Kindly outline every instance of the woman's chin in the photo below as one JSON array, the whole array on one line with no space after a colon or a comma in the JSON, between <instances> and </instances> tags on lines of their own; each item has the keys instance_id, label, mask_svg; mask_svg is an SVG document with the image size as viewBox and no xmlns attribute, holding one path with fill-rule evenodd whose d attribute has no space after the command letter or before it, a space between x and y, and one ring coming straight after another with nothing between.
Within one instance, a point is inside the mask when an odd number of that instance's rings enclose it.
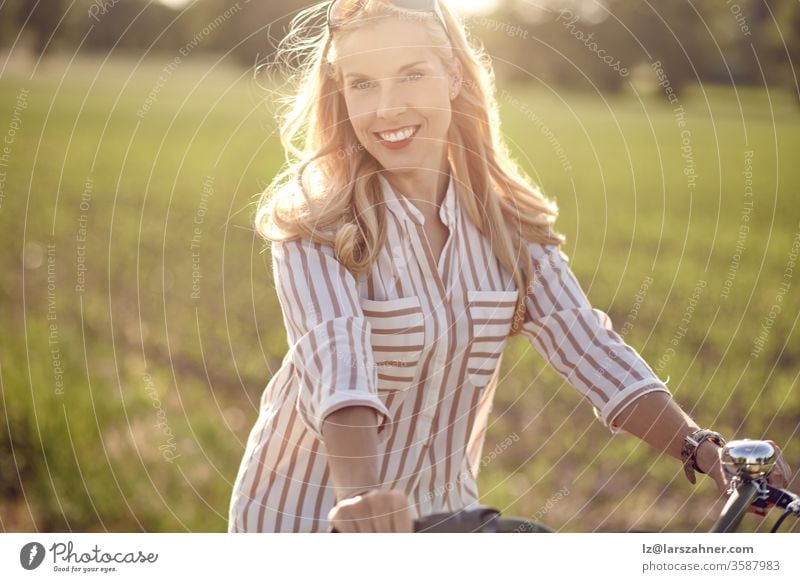
<instances>
[{"instance_id":1,"label":"woman's chin","mask_svg":"<svg viewBox=\"0 0 800 582\"><path fill-rule=\"evenodd\" d=\"M380 156L375 156L385 169L389 170L395 168L399 170L405 170L417 167L425 167L424 160L424 156L410 150L399 150L391 152L382 152Z\"/></svg>"}]
</instances>

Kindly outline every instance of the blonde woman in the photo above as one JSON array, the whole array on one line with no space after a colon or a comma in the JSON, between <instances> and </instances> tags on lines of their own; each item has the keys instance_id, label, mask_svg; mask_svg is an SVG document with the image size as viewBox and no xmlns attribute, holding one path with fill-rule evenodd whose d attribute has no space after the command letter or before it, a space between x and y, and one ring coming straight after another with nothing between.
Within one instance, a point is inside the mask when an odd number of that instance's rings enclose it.
<instances>
[{"instance_id":1,"label":"blonde woman","mask_svg":"<svg viewBox=\"0 0 800 582\"><path fill-rule=\"evenodd\" d=\"M230 504L229 531L288 532L411 532L413 519L427 514L473 507L478 503L476 477L503 349L510 335L520 334L593 405L597 415L611 431L626 430L680 460L686 437L700 428L672 401L667 387L613 329L607 314L592 308L559 249L565 238L553 230L557 207L526 179L512 161L501 139L491 70L483 54L469 43L462 24L445 1L340 0L318 4L297 14L286 44L305 58L298 74L299 88L283 121L281 138L293 161L266 192L257 216L257 228L271 243L275 283L290 349L262 396L258 419L250 434ZM706 431L689 450L685 466L710 474L721 489L726 484L718 468L719 437ZM773 478L782 484L790 473L782 458Z\"/></svg>"}]
</instances>

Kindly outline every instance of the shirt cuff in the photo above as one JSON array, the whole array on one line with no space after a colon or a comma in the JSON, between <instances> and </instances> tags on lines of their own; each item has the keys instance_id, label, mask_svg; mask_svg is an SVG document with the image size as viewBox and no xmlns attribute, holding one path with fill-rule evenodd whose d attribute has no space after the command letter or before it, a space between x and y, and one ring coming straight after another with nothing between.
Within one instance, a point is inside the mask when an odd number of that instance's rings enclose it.
<instances>
[{"instance_id":1,"label":"shirt cuff","mask_svg":"<svg viewBox=\"0 0 800 582\"><path fill-rule=\"evenodd\" d=\"M337 393L325 399L316 415L310 415L302 409L300 400L298 398L297 409L300 417L308 428L318 439L323 440L322 430L322 424L326 417L338 410L353 406L364 406L372 408L374 412L378 429L378 444L383 444L389 439L394 429L394 424L387 408L378 396L372 397L368 395L353 395L342 393Z\"/></svg>"},{"instance_id":2,"label":"shirt cuff","mask_svg":"<svg viewBox=\"0 0 800 582\"><path fill-rule=\"evenodd\" d=\"M617 426L613 422L621 412L637 399L649 393L659 391L665 392L671 396L671 393L665 384L660 380L651 378L648 378L635 382L628 386L622 391L616 394L600 409L596 407L593 408L595 415L600 421L611 433L615 435L623 431Z\"/></svg>"}]
</instances>

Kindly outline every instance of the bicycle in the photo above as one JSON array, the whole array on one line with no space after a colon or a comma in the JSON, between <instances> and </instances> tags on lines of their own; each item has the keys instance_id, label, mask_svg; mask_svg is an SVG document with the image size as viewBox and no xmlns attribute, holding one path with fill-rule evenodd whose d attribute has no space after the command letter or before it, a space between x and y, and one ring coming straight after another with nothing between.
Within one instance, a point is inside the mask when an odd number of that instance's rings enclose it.
<instances>
[{"instance_id":1,"label":"bicycle","mask_svg":"<svg viewBox=\"0 0 800 582\"><path fill-rule=\"evenodd\" d=\"M776 451L770 443L758 440L740 439L728 443L723 447L721 460L723 469L729 478L728 500L709 533L728 533L736 531L749 506L765 508L772 504L785 510L773 527L771 533L777 532L785 519L791 514L800 519L800 496L790 491L770 486L767 479L776 462ZM472 509L430 514L414 520L414 532L421 533L556 533L553 529L543 523L518 517L501 517L501 512L487 505ZM338 532L332 527L330 533Z\"/></svg>"}]
</instances>

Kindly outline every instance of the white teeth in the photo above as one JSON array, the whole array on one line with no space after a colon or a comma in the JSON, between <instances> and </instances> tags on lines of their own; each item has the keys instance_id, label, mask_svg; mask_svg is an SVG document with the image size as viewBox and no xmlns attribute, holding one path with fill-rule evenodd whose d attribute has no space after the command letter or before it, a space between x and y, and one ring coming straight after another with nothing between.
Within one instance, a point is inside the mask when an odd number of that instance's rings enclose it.
<instances>
[{"instance_id":1,"label":"white teeth","mask_svg":"<svg viewBox=\"0 0 800 582\"><path fill-rule=\"evenodd\" d=\"M416 126L412 127L408 127L402 130L395 132L380 133L378 134L383 140L391 142L399 142L409 138L416 132Z\"/></svg>"}]
</instances>

